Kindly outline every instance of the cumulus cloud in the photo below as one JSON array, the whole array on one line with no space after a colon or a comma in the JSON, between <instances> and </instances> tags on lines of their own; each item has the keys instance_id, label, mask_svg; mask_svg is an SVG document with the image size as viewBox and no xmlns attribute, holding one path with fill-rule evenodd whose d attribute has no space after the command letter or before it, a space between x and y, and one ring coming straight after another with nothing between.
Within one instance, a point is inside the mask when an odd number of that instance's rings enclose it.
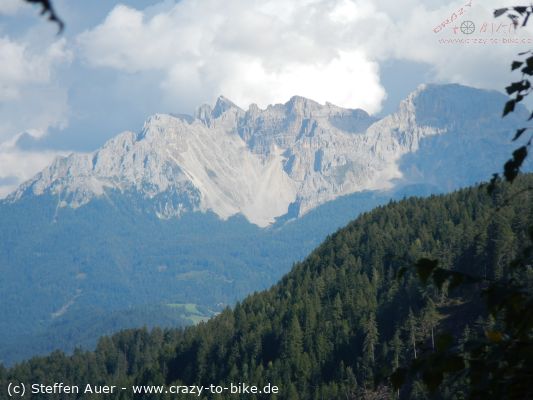
<instances>
[{"instance_id":1,"label":"cumulus cloud","mask_svg":"<svg viewBox=\"0 0 533 400\"><path fill-rule=\"evenodd\" d=\"M6 140L10 138L24 130L32 130L38 135L43 135L50 126L64 126L67 121L67 89L54 78L56 67L70 63L72 55L66 46L66 42L64 38L44 46L40 49L32 48L28 43L14 40L5 36L0 38L0 93L0 140Z\"/></svg>"},{"instance_id":2,"label":"cumulus cloud","mask_svg":"<svg viewBox=\"0 0 533 400\"><path fill-rule=\"evenodd\" d=\"M24 151L17 148L16 143L16 137L0 144L0 198L4 197L16 189L19 184L31 178L37 172L43 169L53 161L57 156L66 155L66 152L52 151Z\"/></svg>"},{"instance_id":3,"label":"cumulus cloud","mask_svg":"<svg viewBox=\"0 0 533 400\"><path fill-rule=\"evenodd\" d=\"M66 43L65 39L61 39L53 43L40 52L35 52L29 49L27 44L12 40L8 37L0 37L0 63L2 67L0 71L0 101L12 100L20 97L20 89L25 86L38 83L50 83L53 67L70 59L71 53L66 50Z\"/></svg>"},{"instance_id":4,"label":"cumulus cloud","mask_svg":"<svg viewBox=\"0 0 533 400\"><path fill-rule=\"evenodd\" d=\"M67 48L67 44L64 38L43 45L42 41L36 46L32 46L32 42L26 39L13 39L4 35L0 40L0 111L0 198L11 192L20 183L28 179L52 161L61 152L51 151L24 151L16 147L16 141L22 132L30 132L33 137L43 136L50 127L60 127L67 125L68 109L67 88L56 79L57 70L60 66L68 65L73 55ZM0 10L4 12L17 10L8 7L10 3L2 3Z\"/></svg>"},{"instance_id":5,"label":"cumulus cloud","mask_svg":"<svg viewBox=\"0 0 533 400\"><path fill-rule=\"evenodd\" d=\"M79 45L86 60L93 66L106 67L133 74L154 70L161 74L160 91L181 105L186 98L190 107L223 94L242 106L255 102L261 105L285 101L296 93L322 102L329 101L342 106L364 108L371 112L378 111L386 95L380 83L379 62L389 59L401 59L426 63L433 66L435 81L451 81L485 87L495 88L500 82L511 56L517 52L517 46L489 45L448 45L437 42L440 37L453 35L450 30L439 35L433 33L433 28L461 8L477 23L493 22L492 9L503 6L501 0L428 1L423 3L411 0L296 0L289 2L282 0L207 0L202 1L184 0L160 11L139 10L123 5L116 6L102 23L79 36Z\"/></svg>"},{"instance_id":6,"label":"cumulus cloud","mask_svg":"<svg viewBox=\"0 0 533 400\"><path fill-rule=\"evenodd\" d=\"M343 106L364 107L370 111L376 111L386 95L379 82L379 65L368 58L345 32L351 22L359 17L360 9L353 9L348 1L296 0L292 2L279 1L233 0L222 2L215 0L201 1L183 0L167 11L151 14L122 5L115 7L102 24L80 36L79 43L85 57L91 65L112 68L131 73L146 71L160 71L162 75L161 88L170 97L186 98L197 103L211 100L219 94L223 94L242 106L255 102L263 106L270 103L281 102L296 94L306 96L322 102L329 101Z\"/></svg>"},{"instance_id":7,"label":"cumulus cloud","mask_svg":"<svg viewBox=\"0 0 533 400\"><path fill-rule=\"evenodd\" d=\"M510 62L520 52L530 48L533 41L533 37L528 29L513 29L507 17L493 18L493 11L497 8L516 5L513 0L473 0L418 2L407 0L396 2L385 0L377 0L373 5L380 14L381 24L366 20L360 26L361 30L369 33L367 39L361 43L370 58L379 62L389 59L401 59L425 63L432 67L434 81L460 83L477 87L501 90L513 78L510 74ZM475 27L474 33L468 35L461 32L460 27L462 21L472 21ZM434 28L447 20L453 21L435 33Z\"/></svg>"}]
</instances>

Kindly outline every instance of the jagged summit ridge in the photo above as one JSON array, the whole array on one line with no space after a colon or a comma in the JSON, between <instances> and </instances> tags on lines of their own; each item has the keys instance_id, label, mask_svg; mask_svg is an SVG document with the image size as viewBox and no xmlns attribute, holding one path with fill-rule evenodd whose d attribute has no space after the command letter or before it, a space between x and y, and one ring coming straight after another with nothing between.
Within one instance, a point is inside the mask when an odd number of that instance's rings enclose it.
<instances>
[{"instance_id":1,"label":"jagged summit ridge","mask_svg":"<svg viewBox=\"0 0 533 400\"><path fill-rule=\"evenodd\" d=\"M284 104L275 104L263 109L253 104L245 111L224 97L219 97L214 106L202 105L193 117L156 114L148 119L139 133L125 132L107 141L101 149L89 154L75 154L58 159L8 197L8 201L16 201L24 196L48 193L58 197L59 206L80 207L112 190L141 196L152 203L154 212L161 218L176 217L187 211L213 211L224 219L239 213L258 226L267 226L292 209L302 215L317 206L340 196L360 191L387 189L402 176L398 163L401 157L408 153L416 152L423 138L446 133L446 125L419 123L428 117L419 113L420 106L430 110L434 101L439 101L438 95L422 96L434 85L420 87L400 104L398 111L380 120L375 119L362 110L343 109L328 102L324 105L296 95Z\"/></svg>"}]
</instances>

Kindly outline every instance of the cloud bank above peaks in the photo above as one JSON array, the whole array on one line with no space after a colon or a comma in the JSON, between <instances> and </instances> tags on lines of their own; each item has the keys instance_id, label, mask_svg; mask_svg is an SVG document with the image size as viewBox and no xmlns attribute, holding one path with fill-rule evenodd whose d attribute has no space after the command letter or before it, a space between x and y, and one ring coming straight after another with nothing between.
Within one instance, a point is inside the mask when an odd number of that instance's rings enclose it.
<instances>
[{"instance_id":1,"label":"cloud bank above peaks","mask_svg":"<svg viewBox=\"0 0 533 400\"><path fill-rule=\"evenodd\" d=\"M129 73L156 71L162 74L160 89L169 97L187 97L192 105L210 101L221 93L243 107L254 102L261 106L286 101L295 94L311 98L320 102L330 101L341 106L364 108L371 112L379 109L386 94L379 81L379 66L355 45L348 31L361 12L351 1L296 0L291 2L281 1L232 0L221 2L217 0L196 1L184 0L166 10L157 12L141 11L122 5L115 7L102 24L82 34L78 39L85 59L91 66L106 67Z\"/></svg>"},{"instance_id":2,"label":"cloud bank above peaks","mask_svg":"<svg viewBox=\"0 0 533 400\"><path fill-rule=\"evenodd\" d=\"M21 0L0 0L0 13L7 16L0 25L0 158L6 153L4 165L13 165L8 174L25 178L34 163L24 163L23 156L38 156L37 150L56 151L61 150L92 151L122 129L137 130L149 115L156 113L191 113L202 103L212 104L222 94L243 108L254 102L262 107L274 103L284 103L296 95L349 108L362 108L371 113L392 112L399 101L422 82L446 83L453 82L484 88L502 90L513 78L509 71L509 63L517 53L528 49L532 45L448 45L439 43L439 39L455 37L450 27L437 34L432 30L455 11L469 3L465 17L478 25L501 22L492 17L492 9L515 4L512 0L312 0L166 0L158 1L130 0L98 2L79 2L55 0L54 4L67 23L65 33L58 39L55 26L39 16L38 11ZM30 132L35 139L23 155L20 148L1 146L24 132ZM0 186L13 180L0 167ZM20 158L20 174L15 171Z\"/></svg>"},{"instance_id":3,"label":"cloud bank above peaks","mask_svg":"<svg viewBox=\"0 0 533 400\"><path fill-rule=\"evenodd\" d=\"M439 44L433 28L461 7L478 23L493 22L492 10L503 5L501 0L428 1L424 3L410 0L294 0L290 2L282 0L183 0L176 3L167 1L141 11L123 4L114 7L103 22L77 37L82 56L90 66L107 68L129 74L158 74L157 88L169 104L184 105L189 112L199 104L212 101L221 93L243 107L255 102L261 106L287 101L292 95L301 95L323 103L327 101L345 107L362 108L372 113L379 111L387 94L380 81L380 62L395 59L427 64L431 68L433 81L454 82L502 90L502 80L509 60L517 51L517 46L464 46Z\"/></svg>"}]
</instances>

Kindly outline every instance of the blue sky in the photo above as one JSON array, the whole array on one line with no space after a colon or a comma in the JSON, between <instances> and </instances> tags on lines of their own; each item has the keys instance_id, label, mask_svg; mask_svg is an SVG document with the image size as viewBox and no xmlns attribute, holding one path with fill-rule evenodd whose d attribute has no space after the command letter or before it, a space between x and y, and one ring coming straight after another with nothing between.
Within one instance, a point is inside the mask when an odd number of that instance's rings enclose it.
<instances>
[{"instance_id":1,"label":"blue sky","mask_svg":"<svg viewBox=\"0 0 533 400\"><path fill-rule=\"evenodd\" d=\"M531 35L526 31L510 32L504 20L493 20L492 9L515 3L496 0L431 1L391 0L199 0L166 1L54 0L56 11L65 20L66 28L62 35L56 35L57 27L38 16L38 8L19 0L0 0L0 196L4 195L48 164L54 157L74 151L93 151L111 137L125 130L138 131L147 117L154 113L192 113L202 103L213 103L220 94L246 109L251 102L260 106L287 101L293 95L302 95L323 103L327 101L344 107L359 108L381 115L394 111L399 101L423 82L454 82L501 91L513 77L508 66L515 54L529 48L517 39L530 43ZM465 20L474 21L477 30L468 37L452 28ZM477 44L449 43L458 39L477 39ZM440 30L435 28L451 17L454 23Z\"/></svg>"}]
</instances>

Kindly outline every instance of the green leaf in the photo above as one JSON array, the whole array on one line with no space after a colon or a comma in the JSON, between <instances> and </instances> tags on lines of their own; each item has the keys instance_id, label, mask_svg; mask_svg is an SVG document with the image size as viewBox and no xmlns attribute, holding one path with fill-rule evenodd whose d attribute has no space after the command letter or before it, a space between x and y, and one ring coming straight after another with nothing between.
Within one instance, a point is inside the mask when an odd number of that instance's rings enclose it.
<instances>
[{"instance_id":1,"label":"green leaf","mask_svg":"<svg viewBox=\"0 0 533 400\"><path fill-rule=\"evenodd\" d=\"M501 9L496 9L493 14L495 18L496 18L504 14L508 11L508 8L499 8Z\"/></svg>"},{"instance_id":2,"label":"green leaf","mask_svg":"<svg viewBox=\"0 0 533 400\"><path fill-rule=\"evenodd\" d=\"M504 175L507 181L509 182L513 182L516 177L517 177L519 169L513 159L509 159L504 165Z\"/></svg>"},{"instance_id":3,"label":"green leaf","mask_svg":"<svg viewBox=\"0 0 533 400\"><path fill-rule=\"evenodd\" d=\"M514 139L513 137L512 141L516 141L528 128L520 128L522 129L518 129L515 134Z\"/></svg>"},{"instance_id":4,"label":"green leaf","mask_svg":"<svg viewBox=\"0 0 533 400\"><path fill-rule=\"evenodd\" d=\"M507 161L504 166L504 174L508 182L513 182L519 172L520 168L528 153L526 146L522 146L513 152L513 158Z\"/></svg>"},{"instance_id":5,"label":"green leaf","mask_svg":"<svg viewBox=\"0 0 533 400\"><path fill-rule=\"evenodd\" d=\"M525 67L521 69L521 73L522 72L525 74L529 75L533 75L533 66L528 65L528 66Z\"/></svg>"},{"instance_id":6,"label":"green leaf","mask_svg":"<svg viewBox=\"0 0 533 400\"><path fill-rule=\"evenodd\" d=\"M516 102L515 100L509 100L505 105L503 113L503 117L507 115L509 113L513 111L514 111L515 106Z\"/></svg>"},{"instance_id":7,"label":"green leaf","mask_svg":"<svg viewBox=\"0 0 533 400\"><path fill-rule=\"evenodd\" d=\"M515 82L510 85L506 87L506 91L508 95L510 95L514 93L514 92L521 91L523 87L523 85L522 81L518 82Z\"/></svg>"},{"instance_id":8,"label":"green leaf","mask_svg":"<svg viewBox=\"0 0 533 400\"><path fill-rule=\"evenodd\" d=\"M521 165L526 157L527 157L528 151L527 153L527 148L526 146L522 146L513 152L513 157L516 161L518 163Z\"/></svg>"},{"instance_id":9,"label":"green leaf","mask_svg":"<svg viewBox=\"0 0 533 400\"><path fill-rule=\"evenodd\" d=\"M518 61L513 61L512 65L511 66L511 70L513 70L517 69L524 64L522 63L524 62Z\"/></svg>"}]
</instances>

